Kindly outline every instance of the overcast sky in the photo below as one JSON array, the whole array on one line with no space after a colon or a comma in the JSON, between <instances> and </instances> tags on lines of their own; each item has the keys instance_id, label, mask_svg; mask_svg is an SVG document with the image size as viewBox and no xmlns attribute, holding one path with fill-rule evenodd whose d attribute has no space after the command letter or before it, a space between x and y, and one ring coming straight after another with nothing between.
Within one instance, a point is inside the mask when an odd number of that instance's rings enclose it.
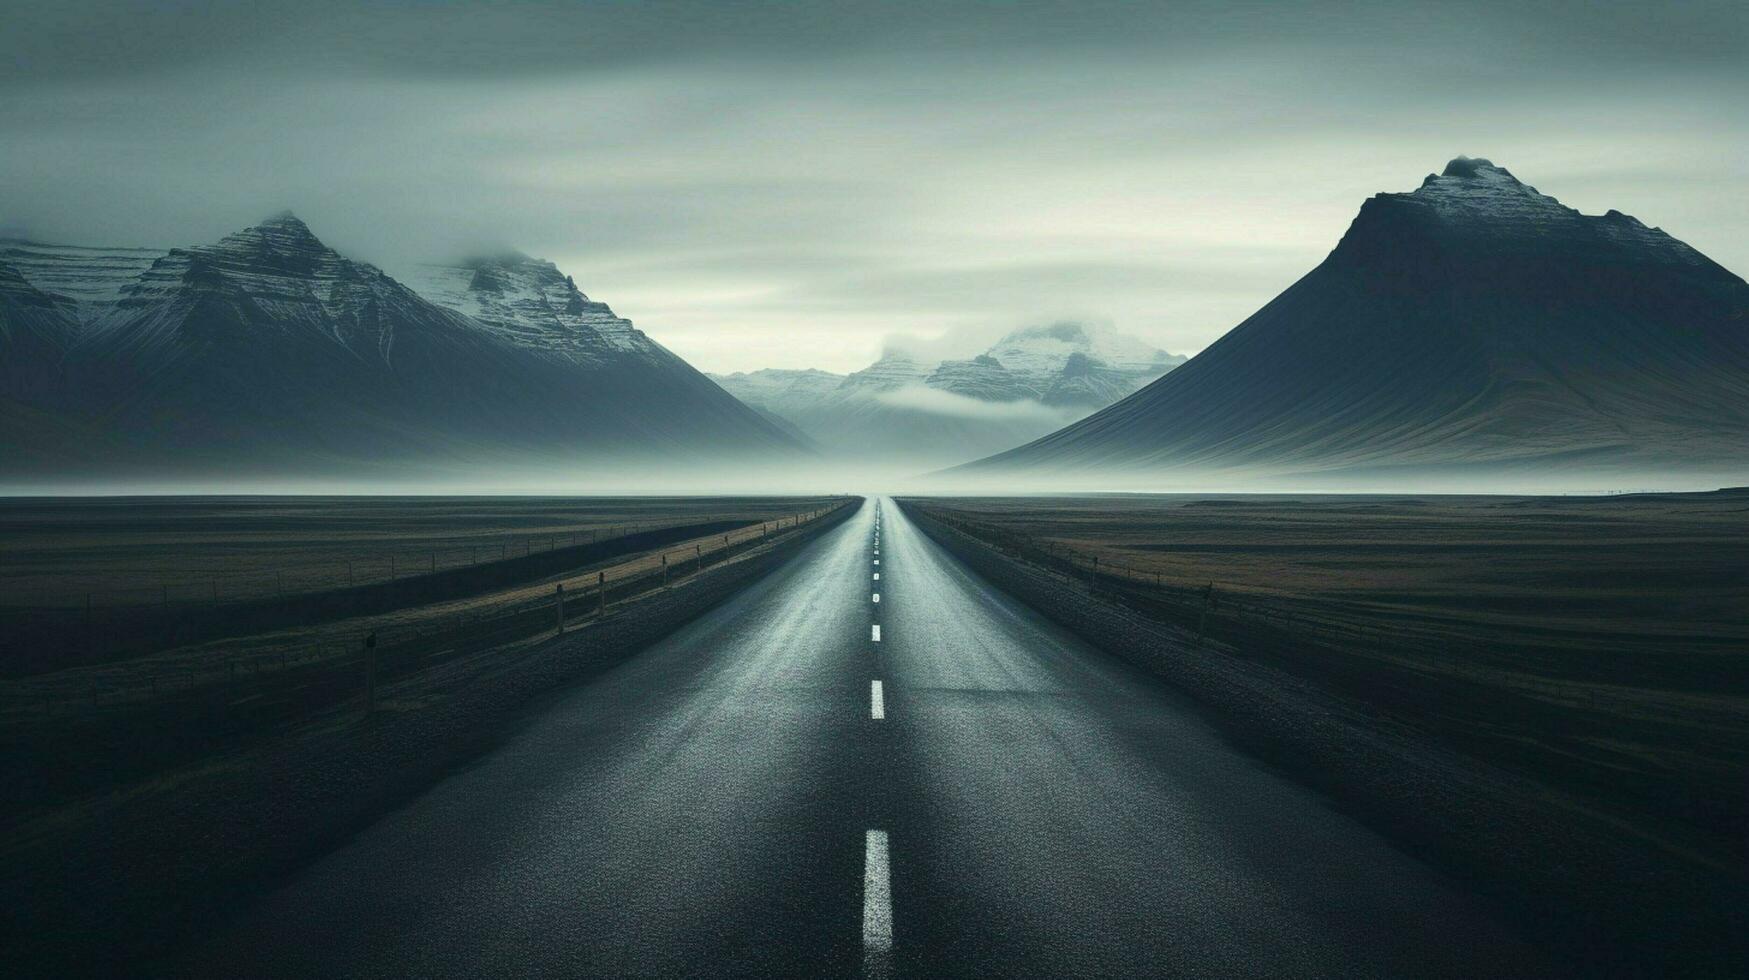
<instances>
[{"instance_id":1,"label":"overcast sky","mask_svg":"<svg viewBox=\"0 0 1749 980\"><path fill-rule=\"evenodd\" d=\"M895 334L956 351L1017 326L1070 317L1108 322L1178 353L1199 350L1319 262L1370 193L1411 189L1455 154L1485 156L1586 213L1618 208L1681 237L1741 275L1749 268L1749 4L1465 2L1290 5L1229 3L529 3L267 4L0 2L0 233L79 243L177 245L213 239L288 206L334 247L394 271L412 261L510 245L554 260L587 291L705 370L865 366Z\"/></svg>"}]
</instances>

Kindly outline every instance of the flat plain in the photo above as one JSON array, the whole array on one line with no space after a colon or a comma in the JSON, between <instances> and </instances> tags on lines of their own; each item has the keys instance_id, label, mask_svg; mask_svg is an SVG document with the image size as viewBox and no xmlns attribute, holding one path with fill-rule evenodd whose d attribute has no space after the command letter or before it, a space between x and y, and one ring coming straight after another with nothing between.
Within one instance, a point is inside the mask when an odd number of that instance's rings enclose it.
<instances>
[{"instance_id":1,"label":"flat plain","mask_svg":"<svg viewBox=\"0 0 1749 980\"><path fill-rule=\"evenodd\" d=\"M0 607L82 608L88 601L99 607L259 599L369 584L610 538L634 530L727 520L742 522L776 521L818 504L818 498L402 496L362 497L163 497L0 498Z\"/></svg>"},{"instance_id":2,"label":"flat plain","mask_svg":"<svg viewBox=\"0 0 1749 980\"><path fill-rule=\"evenodd\" d=\"M464 681L454 667L545 640L558 629L613 614L621 604L753 551L843 504L843 498L119 498L0 501L0 573L11 602L0 602L0 751L13 773L6 818L27 818L79 800L99 786L155 776L360 701L367 669L383 679L436 678L434 699Z\"/></svg>"},{"instance_id":3,"label":"flat plain","mask_svg":"<svg viewBox=\"0 0 1749 980\"><path fill-rule=\"evenodd\" d=\"M1604 497L1124 496L923 499L909 503L1018 557L1090 582L1114 601L1204 636L1241 656L1271 662L1353 699L1386 723L1410 727L1611 812L1673 847L1709 855L1722 866L1741 867L1749 804L1749 619L1749 491Z\"/></svg>"}]
</instances>

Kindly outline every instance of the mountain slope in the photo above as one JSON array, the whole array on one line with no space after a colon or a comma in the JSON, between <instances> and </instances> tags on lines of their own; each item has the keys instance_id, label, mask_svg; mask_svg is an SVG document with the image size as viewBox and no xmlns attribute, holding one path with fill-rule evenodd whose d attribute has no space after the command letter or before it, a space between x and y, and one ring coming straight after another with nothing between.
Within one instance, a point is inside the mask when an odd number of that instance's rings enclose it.
<instances>
[{"instance_id":1,"label":"mountain slope","mask_svg":"<svg viewBox=\"0 0 1749 980\"><path fill-rule=\"evenodd\" d=\"M603 303L591 300L552 263L513 252L451 265L420 266L409 284L418 292L438 304L466 314L514 345L587 364L602 364L628 353L658 358L667 352Z\"/></svg>"},{"instance_id":2,"label":"mountain slope","mask_svg":"<svg viewBox=\"0 0 1749 980\"><path fill-rule=\"evenodd\" d=\"M1140 392L1071 426L961 472L1023 471L1037 476L1129 479L1207 471L1316 474L1536 473L1558 468L1621 472L1672 466L1722 473L1743 470L1749 454L1749 285L1688 246L1617 211L1590 217L1562 205L1485 160L1458 159L1411 194L1381 194L1367 201L1343 239L1322 264L1193 360Z\"/></svg>"},{"instance_id":3,"label":"mountain slope","mask_svg":"<svg viewBox=\"0 0 1749 980\"><path fill-rule=\"evenodd\" d=\"M162 252L133 277L113 283L117 262L98 263L110 278L68 276L69 261L37 261L33 272L46 283L84 283L84 295L51 296L0 257L0 328L8 338L55 334L62 339L18 359L27 374L40 374L52 361L64 370L51 390L29 390L9 376L4 394L18 418L28 412L113 439L127 450L115 467L155 474L373 476L438 472L465 480L485 467L522 466L574 472L605 461L646 467L800 451L796 441L651 341L627 350L628 338L643 336L617 317L619 344L605 343L587 358L576 353L602 339L587 323L553 322L526 308L499 308L490 323L432 302L372 266L347 259L320 242L301 221L285 213L210 245ZM65 467L51 459L27 465L37 476L103 476L69 455ZM20 311L44 309L45 297L58 320Z\"/></svg>"},{"instance_id":4,"label":"mountain slope","mask_svg":"<svg viewBox=\"0 0 1749 980\"><path fill-rule=\"evenodd\" d=\"M712 377L742 401L789 422L828 451L857 456L877 455L901 466L923 467L947 465L1019 445L1131 393L1184 360L1107 329L1067 322L1013 331L982 355L966 360L926 361L892 349L869 367L851 374L773 369Z\"/></svg>"},{"instance_id":5,"label":"mountain slope","mask_svg":"<svg viewBox=\"0 0 1749 980\"><path fill-rule=\"evenodd\" d=\"M571 436L621 443L629 450L660 458L669 452L754 463L752 453L775 452L787 458L808 450L792 431L735 398L702 373L614 313L608 305L589 298L551 262L513 252L449 266L427 266L415 277L415 287L438 304L465 315L505 344L553 365L558 384L568 395L581 400L592 431Z\"/></svg>"}]
</instances>

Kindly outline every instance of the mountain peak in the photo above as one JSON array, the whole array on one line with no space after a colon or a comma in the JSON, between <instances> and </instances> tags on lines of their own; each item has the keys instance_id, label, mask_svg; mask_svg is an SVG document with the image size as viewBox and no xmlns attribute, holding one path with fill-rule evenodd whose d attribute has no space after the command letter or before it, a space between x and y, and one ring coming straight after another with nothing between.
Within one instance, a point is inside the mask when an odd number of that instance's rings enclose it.
<instances>
[{"instance_id":1,"label":"mountain peak","mask_svg":"<svg viewBox=\"0 0 1749 980\"><path fill-rule=\"evenodd\" d=\"M261 227L284 227L290 229L301 229L307 233L308 227L289 209L282 209L262 219L257 225Z\"/></svg>"},{"instance_id":2,"label":"mountain peak","mask_svg":"<svg viewBox=\"0 0 1749 980\"><path fill-rule=\"evenodd\" d=\"M1481 207L1504 205L1515 210L1530 207L1573 214L1577 213L1519 180L1510 171L1486 158L1473 158L1460 155L1447 163L1441 173L1427 176L1420 187L1410 196L1440 206L1455 206L1465 210Z\"/></svg>"},{"instance_id":3,"label":"mountain peak","mask_svg":"<svg viewBox=\"0 0 1749 980\"><path fill-rule=\"evenodd\" d=\"M1060 372L1071 356L1077 353L1109 367L1132 371L1146 371L1158 363L1168 367L1180 360L1130 335L1121 333L1109 327L1072 321L1059 321L1054 323L1023 328L1005 336L986 352L1011 369L1051 374Z\"/></svg>"},{"instance_id":4,"label":"mountain peak","mask_svg":"<svg viewBox=\"0 0 1749 980\"><path fill-rule=\"evenodd\" d=\"M288 210L282 210L243 230L228 236L219 243L218 249L230 251L245 251L256 256L297 257L312 257L330 255L332 251L317 238L305 223Z\"/></svg>"},{"instance_id":5,"label":"mountain peak","mask_svg":"<svg viewBox=\"0 0 1749 980\"><path fill-rule=\"evenodd\" d=\"M418 266L410 282L414 289L439 305L471 316L518 346L581 362L595 362L629 353L666 362L673 356L612 311L607 304L590 299L554 262L507 249L465 259L452 264Z\"/></svg>"},{"instance_id":6,"label":"mountain peak","mask_svg":"<svg viewBox=\"0 0 1749 980\"><path fill-rule=\"evenodd\" d=\"M1440 174L1429 174L1418 188L1408 193L1381 193L1366 201L1334 254L1350 259L1383 262L1378 268L1398 268L1410 243L1439 244L1441 248L1460 247L1475 257L1506 258L1539 255L1552 260L1569 259L1578 252L1599 255L1610 252L1625 260L1670 262L1696 266L1712 266L1709 259L1665 233L1617 211L1598 216L1586 215L1518 179L1509 171L1487 159L1462 156L1452 159Z\"/></svg>"},{"instance_id":7,"label":"mountain peak","mask_svg":"<svg viewBox=\"0 0 1749 980\"><path fill-rule=\"evenodd\" d=\"M1544 472L1641 473L1683 467L1710 474L1743 471L1749 431L1749 345L1743 344L1742 311L1749 307L1749 285L1685 244L1618 211L1588 217L1527 185L1489 160L1458 157L1411 193L1382 193L1366 200L1338 247L1321 264L1183 367L1096 415L1000 458L999 466L1061 467L1086 474L1088 483L1112 486L1111 472L1133 471L1152 484L1162 472L1212 469L1328 477L1341 472L1387 483L1438 471L1477 481L1499 475L1542 480Z\"/></svg>"},{"instance_id":8,"label":"mountain peak","mask_svg":"<svg viewBox=\"0 0 1749 980\"><path fill-rule=\"evenodd\" d=\"M306 224L287 208L271 215L259 222L245 233L252 231L286 242L295 242L306 245L312 243L319 247L321 243Z\"/></svg>"},{"instance_id":9,"label":"mountain peak","mask_svg":"<svg viewBox=\"0 0 1749 980\"><path fill-rule=\"evenodd\" d=\"M1509 171L1496 165L1488 158L1473 158L1460 155L1447 163L1440 176L1445 177L1472 178L1488 178L1497 176L1516 181Z\"/></svg>"}]
</instances>

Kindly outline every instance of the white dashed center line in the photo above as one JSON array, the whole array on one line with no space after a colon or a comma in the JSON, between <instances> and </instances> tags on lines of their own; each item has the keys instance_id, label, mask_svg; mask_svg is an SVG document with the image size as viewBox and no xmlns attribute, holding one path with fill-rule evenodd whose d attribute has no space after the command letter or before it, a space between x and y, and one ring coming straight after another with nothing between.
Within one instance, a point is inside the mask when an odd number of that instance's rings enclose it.
<instances>
[{"instance_id":1,"label":"white dashed center line","mask_svg":"<svg viewBox=\"0 0 1749 980\"><path fill-rule=\"evenodd\" d=\"M880 593L872 593L872 602L878 604L880 601Z\"/></svg>"},{"instance_id":2,"label":"white dashed center line","mask_svg":"<svg viewBox=\"0 0 1749 980\"><path fill-rule=\"evenodd\" d=\"M876 624L871 627L872 633L871 637L873 642L880 642L881 638L881 629L880 625Z\"/></svg>"},{"instance_id":3,"label":"white dashed center line","mask_svg":"<svg viewBox=\"0 0 1749 980\"><path fill-rule=\"evenodd\" d=\"M882 680L872 680L870 691L870 708L871 718L875 720L884 720L885 715L884 704L884 689Z\"/></svg>"},{"instance_id":4,"label":"white dashed center line","mask_svg":"<svg viewBox=\"0 0 1749 980\"><path fill-rule=\"evenodd\" d=\"M890 961L893 944L893 928L891 903L889 842L887 832L869 829L866 833L863 934L864 956L864 975L868 977L885 977L890 975Z\"/></svg>"},{"instance_id":5,"label":"white dashed center line","mask_svg":"<svg viewBox=\"0 0 1749 980\"><path fill-rule=\"evenodd\" d=\"M877 573L873 573L873 581L880 581L880 573L876 572Z\"/></svg>"}]
</instances>

